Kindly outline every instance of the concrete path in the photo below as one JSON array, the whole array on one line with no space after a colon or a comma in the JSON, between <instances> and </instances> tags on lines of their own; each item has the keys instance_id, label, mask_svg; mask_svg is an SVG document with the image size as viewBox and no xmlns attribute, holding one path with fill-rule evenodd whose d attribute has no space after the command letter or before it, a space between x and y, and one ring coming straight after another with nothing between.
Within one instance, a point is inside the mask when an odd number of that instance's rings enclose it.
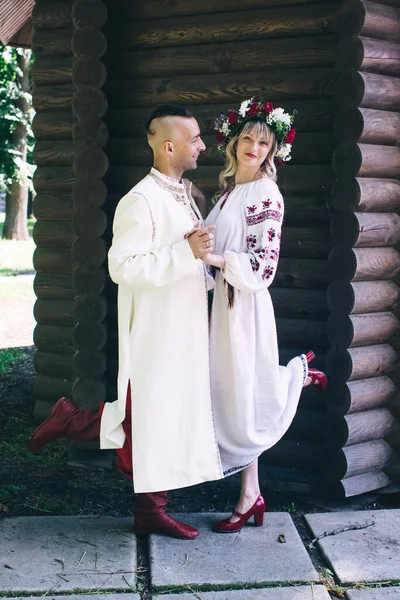
<instances>
[{"instance_id":1,"label":"concrete path","mask_svg":"<svg viewBox=\"0 0 400 600\"><path fill-rule=\"evenodd\" d=\"M13 600L37 600L45 595L48 599L69 600L103 600L106 592L108 600L140 600L144 581L150 582L153 592L151 600L325 600L332 598L319 580L319 576L289 514L285 513L267 513L262 529L248 524L239 534L226 535L216 534L211 531L212 524L224 515L200 513L178 516L201 529L201 536L193 541L176 540L157 535L150 536L148 552L144 543L139 544L140 554L130 518L96 517L28 517L3 519L0 523L0 595ZM346 600L400 600L400 536L399 526L400 510L381 510L307 515L306 519L316 537L326 533L331 534L317 542L328 561L318 569L332 568L343 583ZM340 529L356 526L361 528L340 533ZM146 566L144 575L138 564ZM283 533L285 544L278 541Z\"/></svg>"}]
</instances>

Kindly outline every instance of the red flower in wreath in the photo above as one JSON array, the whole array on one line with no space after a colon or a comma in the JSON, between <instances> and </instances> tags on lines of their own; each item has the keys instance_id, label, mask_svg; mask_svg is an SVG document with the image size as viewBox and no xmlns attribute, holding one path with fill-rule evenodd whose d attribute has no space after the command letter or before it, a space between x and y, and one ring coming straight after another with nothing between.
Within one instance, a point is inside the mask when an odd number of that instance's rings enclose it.
<instances>
[{"instance_id":1,"label":"red flower in wreath","mask_svg":"<svg viewBox=\"0 0 400 600\"><path fill-rule=\"evenodd\" d=\"M292 129L289 130L285 138L284 142L288 144L292 144L295 138L296 134L296 130L292 128Z\"/></svg>"},{"instance_id":2,"label":"red flower in wreath","mask_svg":"<svg viewBox=\"0 0 400 600\"><path fill-rule=\"evenodd\" d=\"M267 113L271 113L273 110L273 106L272 102L265 102L263 106L263 110Z\"/></svg>"},{"instance_id":3,"label":"red flower in wreath","mask_svg":"<svg viewBox=\"0 0 400 600\"><path fill-rule=\"evenodd\" d=\"M278 166L285 166L285 162L282 159L278 158L275 157L275 161Z\"/></svg>"},{"instance_id":4,"label":"red flower in wreath","mask_svg":"<svg viewBox=\"0 0 400 600\"><path fill-rule=\"evenodd\" d=\"M225 142L225 136L222 131L217 131L216 134L216 139L219 144L221 144Z\"/></svg>"},{"instance_id":5,"label":"red flower in wreath","mask_svg":"<svg viewBox=\"0 0 400 600\"><path fill-rule=\"evenodd\" d=\"M247 113L247 116L252 117L257 115L259 111L259 103L257 102L252 102L252 103Z\"/></svg>"},{"instance_id":6,"label":"red flower in wreath","mask_svg":"<svg viewBox=\"0 0 400 600\"><path fill-rule=\"evenodd\" d=\"M229 110L228 113L228 121L230 125L234 125L237 123L238 119L238 115L236 111L234 110Z\"/></svg>"}]
</instances>

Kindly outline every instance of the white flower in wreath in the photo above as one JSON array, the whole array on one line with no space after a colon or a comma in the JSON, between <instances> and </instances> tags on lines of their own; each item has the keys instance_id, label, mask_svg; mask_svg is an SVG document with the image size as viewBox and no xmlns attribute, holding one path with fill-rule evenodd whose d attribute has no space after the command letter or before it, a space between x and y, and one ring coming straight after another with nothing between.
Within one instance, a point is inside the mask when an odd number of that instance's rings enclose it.
<instances>
[{"instance_id":1,"label":"white flower in wreath","mask_svg":"<svg viewBox=\"0 0 400 600\"><path fill-rule=\"evenodd\" d=\"M286 162L286 161L290 160L291 144L283 144L279 149L276 155L278 159L280 159Z\"/></svg>"},{"instance_id":2,"label":"white flower in wreath","mask_svg":"<svg viewBox=\"0 0 400 600\"><path fill-rule=\"evenodd\" d=\"M242 102L239 109L239 114L243 117L245 117L249 106L251 105L252 101L252 99L250 99Z\"/></svg>"},{"instance_id":3,"label":"white flower in wreath","mask_svg":"<svg viewBox=\"0 0 400 600\"><path fill-rule=\"evenodd\" d=\"M273 122L281 122L289 126L291 125L291 118L289 114L285 113L284 109L280 107L278 107L271 112L268 118L268 122L272 123Z\"/></svg>"},{"instance_id":4,"label":"white flower in wreath","mask_svg":"<svg viewBox=\"0 0 400 600\"><path fill-rule=\"evenodd\" d=\"M225 136L229 134L229 123L225 121L222 125L221 130L222 132Z\"/></svg>"}]
</instances>

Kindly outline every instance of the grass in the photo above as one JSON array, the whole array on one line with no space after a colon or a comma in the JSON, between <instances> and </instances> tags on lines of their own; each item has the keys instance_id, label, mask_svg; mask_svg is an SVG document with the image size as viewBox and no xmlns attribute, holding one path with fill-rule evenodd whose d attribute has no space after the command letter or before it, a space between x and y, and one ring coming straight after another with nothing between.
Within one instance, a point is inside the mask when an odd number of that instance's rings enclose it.
<instances>
[{"instance_id":1,"label":"grass","mask_svg":"<svg viewBox=\"0 0 400 600\"><path fill-rule=\"evenodd\" d=\"M32 237L32 232L35 221L34 218L28 220L28 230L30 235L30 239L26 241L2 240L1 237L4 225L5 213L0 213L0 276L12 276L25 273L29 273L34 271L32 259L35 246Z\"/></svg>"}]
</instances>

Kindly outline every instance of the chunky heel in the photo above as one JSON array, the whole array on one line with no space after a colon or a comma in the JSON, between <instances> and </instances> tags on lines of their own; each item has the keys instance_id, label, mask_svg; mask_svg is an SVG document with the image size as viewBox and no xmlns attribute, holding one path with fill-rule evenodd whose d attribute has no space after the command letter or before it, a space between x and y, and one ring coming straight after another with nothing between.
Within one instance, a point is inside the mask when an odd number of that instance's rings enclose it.
<instances>
[{"instance_id":1,"label":"chunky heel","mask_svg":"<svg viewBox=\"0 0 400 600\"><path fill-rule=\"evenodd\" d=\"M264 507L261 507L254 515L254 523L256 527L261 527L263 524L264 520L264 516L265 512L264 511Z\"/></svg>"},{"instance_id":2,"label":"chunky heel","mask_svg":"<svg viewBox=\"0 0 400 600\"><path fill-rule=\"evenodd\" d=\"M229 518L219 522L214 526L213 531L220 533L234 533L239 532L251 517L254 516L254 522L255 526L259 527L263 525L265 508L266 508L266 504L262 495L260 494L252 507L246 513L242 514L235 510L232 514L240 518L235 522L231 522Z\"/></svg>"}]
</instances>

